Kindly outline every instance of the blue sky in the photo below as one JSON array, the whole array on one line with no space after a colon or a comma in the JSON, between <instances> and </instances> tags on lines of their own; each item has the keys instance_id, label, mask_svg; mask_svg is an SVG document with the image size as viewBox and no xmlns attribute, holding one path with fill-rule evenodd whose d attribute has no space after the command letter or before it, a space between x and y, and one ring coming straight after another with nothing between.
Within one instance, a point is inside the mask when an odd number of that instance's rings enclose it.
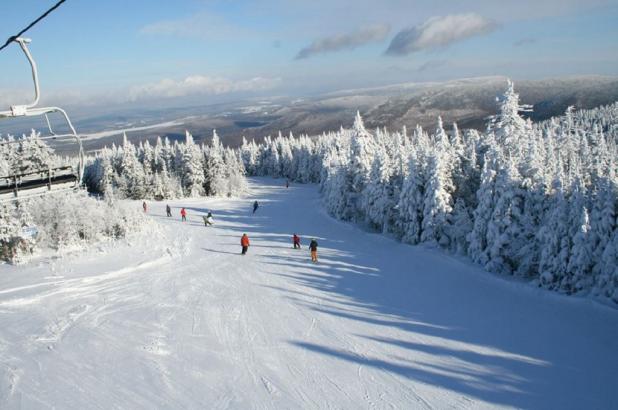
<instances>
[{"instance_id":1,"label":"blue sky","mask_svg":"<svg viewBox=\"0 0 618 410\"><path fill-rule=\"evenodd\" d=\"M223 0L105 0L69 0L26 35L33 39L31 49L39 65L44 95L51 99L90 105L159 102L184 100L199 103L264 95L304 95L349 88L415 81L432 81L488 75L507 75L519 80L582 74L617 75L618 68L618 0L530 0L508 1L484 0L254 0L227 1ZM0 104L4 105L27 92L30 86L27 68L17 46L11 46L0 54ZM0 16L0 40L4 41L53 4L56 0L21 0L4 4Z\"/></svg>"}]
</instances>

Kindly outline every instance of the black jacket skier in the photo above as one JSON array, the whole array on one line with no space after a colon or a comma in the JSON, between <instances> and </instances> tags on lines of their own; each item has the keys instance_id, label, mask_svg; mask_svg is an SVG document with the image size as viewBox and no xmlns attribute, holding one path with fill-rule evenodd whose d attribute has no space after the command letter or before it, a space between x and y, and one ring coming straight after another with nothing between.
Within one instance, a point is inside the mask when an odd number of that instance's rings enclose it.
<instances>
[{"instance_id":1,"label":"black jacket skier","mask_svg":"<svg viewBox=\"0 0 618 410\"><path fill-rule=\"evenodd\" d=\"M318 244L316 239L312 239L309 245L309 248L311 252L311 256L312 262L317 262L318 260L317 254Z\"/></svg>"}]
</instances>

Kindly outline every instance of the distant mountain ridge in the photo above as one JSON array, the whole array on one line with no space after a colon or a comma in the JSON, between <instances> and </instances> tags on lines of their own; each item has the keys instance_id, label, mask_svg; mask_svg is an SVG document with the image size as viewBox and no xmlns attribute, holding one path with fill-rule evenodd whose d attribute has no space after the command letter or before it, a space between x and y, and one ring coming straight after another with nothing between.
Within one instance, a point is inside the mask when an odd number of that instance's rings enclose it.
<instances>
[{"instance_id":1,"label":"distant mountain ridge","mask_svg":"<svg viewBox=\"0 0 618 410\"><path fill-rule=\"evenodd\" d=\"M197 142L211 138L213 128L218 132L224 145L239 146L243 136L260 140L268 135L275 136L279 133L314 135L351 126L357 109L361 112L368 128L385 127L390 130L398 130L404 126L411 128L418 124L429 129L434 129L440 115L446 125L457 122L460 128L485 129L487 117L497 112L496 97L506 89L507 77L494 76L425 83L405 83L369 88L343 90L311 97L276 97L200 106L159 109L134 109L77 118L75 122L79 132L93 137L86 137L85 148L91 152L113 142L121 143L123 129L131 140L155 140L158 135L175 139L183 138L186 130L190 131ZM591 75L540 80L514 81L521 103L533 105L532 120L539 121L564 113L567 107L572 105L579 109L593 108L618 101L618 77L596 76ZM17 132L1 128L0 133Z\"/></svg>"},{"instance_id":2,"label":"distant mountain ridge","mask_svg":"<svg viewBox=\"0 0 618 410\"><path fill-rule=\"evenodd\" d=\"M216 117L217 130L227 144L236 145L243 136L259 139L268 135L275 135L279 132L312 135L351 126L356 111L360 110L368 128L385 127L392 130L420 125L426 128L434 128L439 115L447 125L456 121L461 128L485 129L487 117L497 112L496 97L504 92L507 84L507 77L483 77L436 83L409 83L355 90L345 90L310 98L286 102L279 100L255 106L249 113L227 114L236 120L226 123L221 116ZM534 106L530 116L532 120L539 121L564 113L568 106L584 109L610 104L618 100L618 77L583 76L544 80L515 82L522 102ZM201 129L207 122L198 120L186 124L195 135L202 134ZM240 121L240 125L255 123L253 127L238 127ZM212 131L204 131L207 138Z\"/></svg>"}]
</instances>

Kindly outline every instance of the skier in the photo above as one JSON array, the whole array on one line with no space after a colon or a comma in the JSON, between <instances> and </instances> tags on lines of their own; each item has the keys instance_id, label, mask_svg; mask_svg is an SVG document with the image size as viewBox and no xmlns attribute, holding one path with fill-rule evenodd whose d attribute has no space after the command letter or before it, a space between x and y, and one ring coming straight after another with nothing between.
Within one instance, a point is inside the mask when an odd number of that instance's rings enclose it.
<instances>
[{"instance_id":1,"label":"skier","mask_svg":"<svg viewBox=\"0 0 618 410\"><path fill-rule=\"evenodd\" d=\"M181 207L180 215L181 213L182 222L185 222L186 220L186 211L184 207L182 209Z\"/></svg>"},{"instance_id":2,"label":"skier","mask_svg":"<svg viewBox=\"0 0 618 410\"><path fill-rule=\"evenodd\" d=\"M171 217L172 216L171 212L171 208L168 203L166 206L166 211L167 217Z\"/></svg>"},{"instance_id":3,"label":"skier","mask_svg":"<svg viewBox=\"0 0 618 410\"><path fill-rule=\"evenodd\" d=\"M210 225L210 226L214 225L214 220L211 212L209 212L207 216L203 216L204 223L206 227Z\"/></svg>"},{"instance_id":4,"label":"skier","mask_svg":"<svg viewBox=\"0 0 618 410\"><path fill-rule=\"evenodd\" d=\"M253 213L255 213L259 206L257 199L253 204Z\"/></svg>"},{"instance_id":5,"label":"skier","mask_svg":"<svg viewBox=\"0 0 618 410\"><path fill-rule=\"evenodd\" d=\"M289 180L286 179L286 186L285 184L286 188L289 188Z\"/></svg>"},{"instance_id":6,"label":"skier","mask_svg":"<svg viewBox=\"0 0 618 410\"><path fill-rule=\"evenodd\" d=\"M295 233L294 232L293 239L293 245L294 249L299 249L301 248L300 243L300 237Z\"/></svg>"},{"instance_id":7,"label":"skier","mask_svg":"<svg viewBox=\"0 0 618 410\"><path fill-rule=\"evenodd\" d=\"M240 242L242 247L242 251L241 254L244 255L245 255L247 251L250 244L249 239L246 233L244 233L241 238L241 240Z\"/></svg>"},{"instance_id":8,"label":"skier","mask_svg":"<svg viewBox=\"0 0 618 410\"><path fill-rule=\"evenodd\" d=\"M144 200L142 207L143 205L143 210L145 214L147 211L147 205L145 201Z\"/></svg>"},{"instance_id":9,"label":"skier","mask_svg":"<svg viewBox=\"0 0 618 410\"><path fill-rule=\"evenodd\" d=\"M311 256L312 262L317 263L318 259L317 254L318 244L315 238L313 238L310 243L309 248L311 252Z\"/></svg>"}]
</instances>

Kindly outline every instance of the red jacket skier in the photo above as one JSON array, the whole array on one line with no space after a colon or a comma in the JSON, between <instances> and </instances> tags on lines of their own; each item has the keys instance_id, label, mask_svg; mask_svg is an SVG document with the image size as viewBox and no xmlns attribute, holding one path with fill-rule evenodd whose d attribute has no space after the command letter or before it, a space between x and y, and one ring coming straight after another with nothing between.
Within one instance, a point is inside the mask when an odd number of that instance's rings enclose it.
<instances>
[{"instance_id":1,"label":"red jacket skier","mask_svg":"<svg viewBox=\"0 0 618 410\"><path fill-rule=\"evenodd\" d=\"M183 222L186 221L186 211L184 207L183 207L180 212L182 219Z\"/></svg>"},{"instance_id":2,"label":"red jacket skier","mask_svg":"<svg viewBox=\"0 0 618 410\"><path fill-rule=\"evenodd\" d=\"M241 241L240 241L242 249L242 255L245 255L250 244L249 238L248 237L246 233L244 233L241 238Z\"/></svg>"},{"instance_id":3,"label":"red jacket skier","mask_svg":"<svg viewBox=\"0 0 618 410\"><path fill-rule=\"evenodd\" d=\"M299 249L301 248L300 243L300 237L295 233L294 232L293 239L293 245L294 249Z\"/></svg>"}]
</instances>

